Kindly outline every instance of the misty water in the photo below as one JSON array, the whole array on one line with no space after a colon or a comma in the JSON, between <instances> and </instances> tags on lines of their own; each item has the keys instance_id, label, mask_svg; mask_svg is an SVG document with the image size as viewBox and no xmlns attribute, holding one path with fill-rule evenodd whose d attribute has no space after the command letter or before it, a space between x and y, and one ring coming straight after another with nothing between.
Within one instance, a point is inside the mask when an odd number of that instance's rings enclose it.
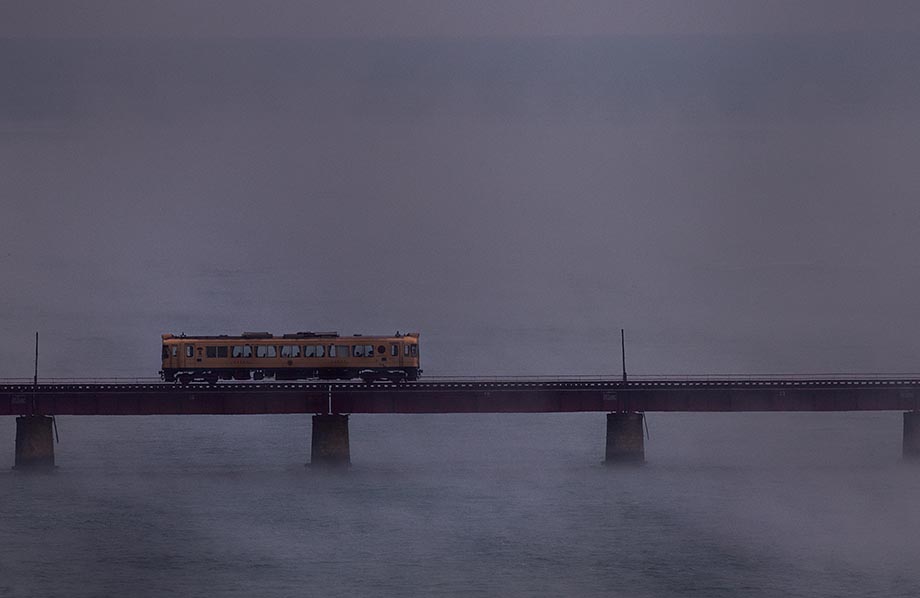
<instances>
[{"instance_id":1,"label":"misty water","mask_svg":"<svg viewBox=\"0 0 920 598\"><path fill-rule=\"evenodd\" d=\"M916 507L920 478L916 466L900 461L900 413L828 414L650 414L646 465L638 467L603 466L604 414L351 416L352 468L333 473L309 468L310 416L59 417L58 471L47 476L12 471L13 421L0 428L0 492L4 516L0 534L0 596L416 595L751 596L916 596L920 591L916 557L920 548L920 516Z\"/></svg>"}]
</instances>

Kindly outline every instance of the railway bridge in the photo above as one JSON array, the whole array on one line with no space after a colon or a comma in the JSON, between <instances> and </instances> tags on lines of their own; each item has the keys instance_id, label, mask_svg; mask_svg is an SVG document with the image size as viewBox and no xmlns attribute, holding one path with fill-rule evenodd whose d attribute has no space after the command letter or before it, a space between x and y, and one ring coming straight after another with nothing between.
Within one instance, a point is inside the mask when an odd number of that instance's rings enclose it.
<instances>
[{"instance_id":1,"label":"railway bridge","mask_svg":"<svg viewBox=\"0 0 920 598\"><path fill-rule=\"evenodd\" d=\"M196 415L313 414L311 464L344 465L350 463L348 420L350 414L519 413L602 412L607 416L606 463L644 462L644 415L649 412L892 411L903 411L903 458L920 460L920 376L836 377L787 377L654 378L623 380L604 378L472 378L438 379L407 383L306 382L292 383L235 383L185 386L146 381L83 381L1 384L0 389L0 416L16 416L15 468L42 469L54 467L53 415Z\"/></svg>"}]
</instances>

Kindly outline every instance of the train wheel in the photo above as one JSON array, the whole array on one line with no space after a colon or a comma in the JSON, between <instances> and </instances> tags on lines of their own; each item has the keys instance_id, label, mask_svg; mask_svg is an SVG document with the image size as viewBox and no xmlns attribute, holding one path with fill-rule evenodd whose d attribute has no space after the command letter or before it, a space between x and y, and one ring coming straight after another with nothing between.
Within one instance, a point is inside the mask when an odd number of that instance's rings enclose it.
<instances>
[{"instance_id":1,"label":"train wheel","mask_svg":"<svg viewBox=\"0 0 920 598\"><path fill-rule=\"evenodd\" d=\"M193 378L191 374L182 374L177 376L177 380L181 385L186 386L190 384Z\"/></svg>"},{"instance_id":2,"label":"train wheel","mask_svg":"<svg viewBox=\"0 0 920 598\"><path fill-rule=\"evenodd\" d=\"M219 377L218 374L214 373L213 373L206 376L206 382L211 386L217 385Z\"/></svg>"}]
</instances>

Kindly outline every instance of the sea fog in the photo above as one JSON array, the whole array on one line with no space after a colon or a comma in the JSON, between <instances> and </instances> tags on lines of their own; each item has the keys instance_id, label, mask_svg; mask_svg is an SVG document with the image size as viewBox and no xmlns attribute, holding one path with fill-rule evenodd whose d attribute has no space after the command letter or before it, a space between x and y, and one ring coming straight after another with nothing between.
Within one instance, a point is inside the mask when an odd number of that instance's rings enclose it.
<instances>
[{"instance_id":1,"label":"sea fog","mask_svg":"<svg viewBox=\"0 0 920 598\"><path fill-rule=\"evenodd\" d=\"M899 463L899 414L650 414L645 466L603 466L604 414L351 416L352 468L335 473L309 468L310 421L308 416L112 417L59 417L58 472L35 477L12 471L12 419L0 431L0 443L11 449L0 457L0 491L5 521L0 534L0 593L11 596L206 595L455 595L718 596L913 596L920 588L915 562L919 524L914 503L920 486L913 464Z\"/></svg>"}]
</instances>

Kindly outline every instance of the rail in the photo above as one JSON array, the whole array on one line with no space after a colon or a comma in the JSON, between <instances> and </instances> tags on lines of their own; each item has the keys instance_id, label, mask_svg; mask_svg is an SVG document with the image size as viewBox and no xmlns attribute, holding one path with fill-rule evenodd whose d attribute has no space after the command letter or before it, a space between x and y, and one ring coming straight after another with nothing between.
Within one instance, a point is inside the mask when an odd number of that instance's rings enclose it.
<instances>
[{"instance_id":1,"label":"rail","mask_svg":"<svg viewBox=\"0 0 920 598\"><path fill-rule=\"evenodd\" d=\"M645 384L660 382L690 383L695 382L739 382L759 382L790 383L822 381L826 383L856 381L874 382L887 381L920 381L920 372L864 373L853 373L829 372L805 374L783 373L747 374L729 373L687 374L630 374L628 383ZM554 383L573 383L578 382L615 383L623 381L621 374L604 373L600 374L560 375L425 375L419 383ZM96 376L92 377L38 377L38 385L77 385L164 384L160 378L147 376L127 377ZM0 377L0 385L33 385L33 377ZM311 379L291 382L295 384L357 384L356 380L319 380ZM244 381L220 381L221 385L259 384L268 385L283 384L272 379L260 382Z\"/></svg>"}]
</instances>

